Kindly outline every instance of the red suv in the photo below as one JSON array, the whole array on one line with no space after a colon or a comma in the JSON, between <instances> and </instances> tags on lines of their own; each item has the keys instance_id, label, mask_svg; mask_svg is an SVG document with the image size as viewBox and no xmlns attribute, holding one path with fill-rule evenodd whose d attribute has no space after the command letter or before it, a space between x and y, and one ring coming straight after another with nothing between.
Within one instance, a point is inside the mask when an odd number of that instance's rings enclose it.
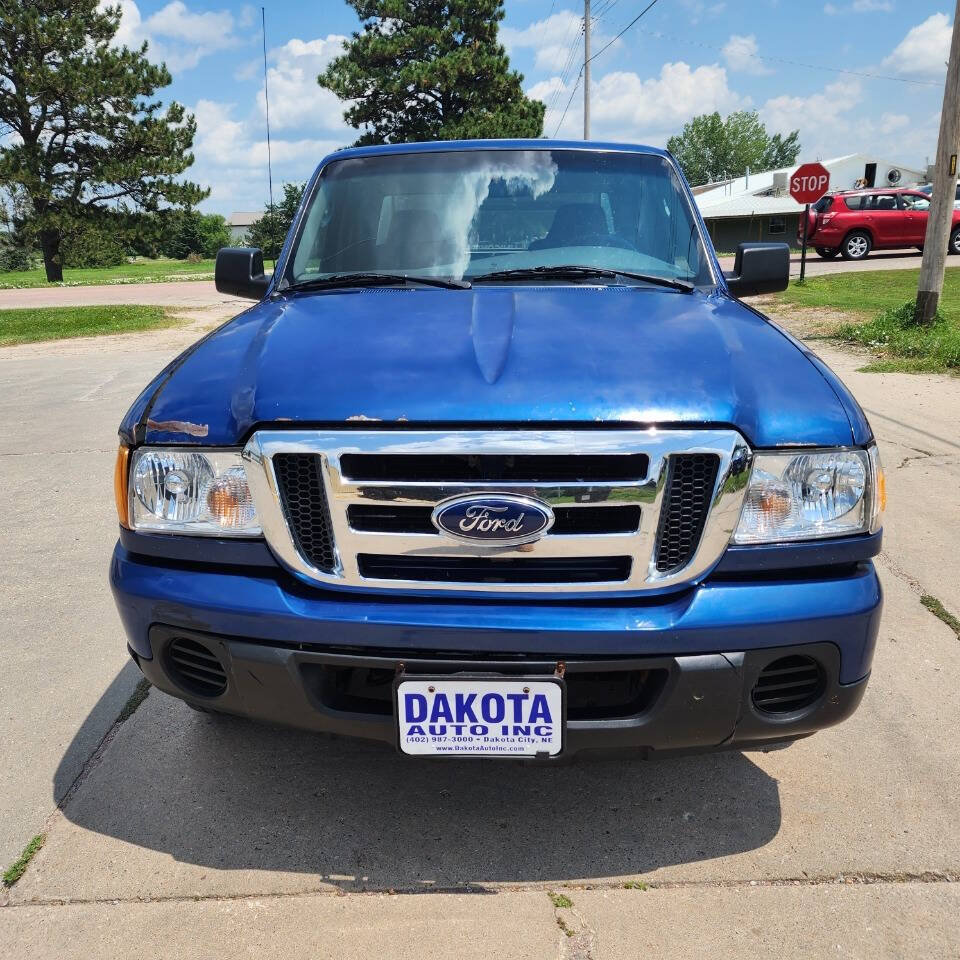
<instances>
[{"instance_id":1,"label":"red suv","mask_svg":"<svg viewBox=\"0 0 960 960\"><path fill-rule=\"evenodd\" d=\"M810 208L807 241L822 258L829 259L839 254L849 260L865 259L872 250L911 247L922 249L926 233L930 196L912 189L870 189L828 194ZM960 255L960 210L954 210L948 252ZM797 241L802 244L802 216Z\"/></svg>"}]
</instances>

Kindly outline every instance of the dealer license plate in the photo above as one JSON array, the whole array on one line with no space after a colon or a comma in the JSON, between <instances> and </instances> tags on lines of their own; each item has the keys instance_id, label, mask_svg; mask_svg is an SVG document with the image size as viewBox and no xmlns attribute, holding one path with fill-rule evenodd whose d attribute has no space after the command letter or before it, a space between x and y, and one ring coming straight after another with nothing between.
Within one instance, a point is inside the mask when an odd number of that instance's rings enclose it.
<instances>
[{"instance_id":1,"label":"dealer license plate","mask_svg":"<svg viewBox=\"0 0 960 960\"><path fill-rule=\"evenodd\" d=\"M419 755L529 757L539 755L554 756L562 751L564 727L564 687L561 679L496 679L444 678L401 679L396 686L396 698L399 748L404 754Z\"/></svg>"}]
</instances>

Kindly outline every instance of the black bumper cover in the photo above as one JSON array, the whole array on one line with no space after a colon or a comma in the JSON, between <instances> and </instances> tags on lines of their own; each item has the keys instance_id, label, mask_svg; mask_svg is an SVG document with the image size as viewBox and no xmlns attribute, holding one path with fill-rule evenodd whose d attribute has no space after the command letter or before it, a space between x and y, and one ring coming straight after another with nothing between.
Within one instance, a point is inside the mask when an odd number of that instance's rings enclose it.
<instances>
[{"instance_id":1,"label":"black bumper cover","mask_svg":"<svg viewBox=\"0 0 960 960\"><path fill-rule=\"evenodd\" d=\"M832 643L814 643L742 652L597 660L568 658L563 663L566 679L575 683L577 673L656 670L661 681L640 712L626 717L568 720L563 757L590 750L659 754L757 748L802 737L844 720L856 710L864 694L868 677L851 684L839 684L840 652ZM436 673L553 675L559 665L556 658L462 660L425 655L407 656L285 648L156 625L149 631L154 658L147 660L131 652L146 677L160 690L206 709L309 730L396 743L397 735L393 713L336 709L326 702L311 677L317 667L358 667L411 675ZM817 700L802 710L781 717L763 713L754 707L750 696L760 670L780 657L798 654L815 658L824 669L825 685ZM228 677L225 691L219 697L203 697L182 687L165 653L175 637L190 637L202 642L219 657Z\"/></svg>"}]
</instances>

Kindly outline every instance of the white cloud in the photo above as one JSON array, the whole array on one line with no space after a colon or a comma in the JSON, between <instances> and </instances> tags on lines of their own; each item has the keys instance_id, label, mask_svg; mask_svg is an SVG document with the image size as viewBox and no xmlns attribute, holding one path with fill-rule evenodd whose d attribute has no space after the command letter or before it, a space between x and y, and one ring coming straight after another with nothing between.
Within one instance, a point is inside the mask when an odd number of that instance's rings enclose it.
<instances>
[{"instance_id":1,"label":"white cloud","mask_svg":"<svg viewBox=\"0 0 960 960\"><path fill-rule=\"evenodd\" d=\"M879 129L882 133L889 134L909 126L911 122L911 118L905 114L897 114L885 112L880 117Z\"/></svg>"},{"instance_id":2,"label":"white cloud","mask_svg":"<svg viewBox=\"0 0 960 960\"><path fill-rule=\"evenodd\" d=\"M949 55L952 27L946 13L935 13L921 23L911 28L903 39L883 62L884 67L900 74L909 75L938 77L944 74Z\"/></svg>"},{"instance_id":3,"label":"white cloud","mask_svg":"<svg viewBox=\"0 0 960 960\"><path fill-rule=\"evenodd\" d=\"M165 63L173 72L193 68L205 57L218 51L237 46L242 40L236 35L234 18L229 10L194 12L181 0L173 0L144 20L135 0L120 0L121 22L114 43L138 48L145 39L149 44L149 54L152 60ZM111 5L110 0L101 0L100 8Z\"/></svg>"},{"instance_id":4,"label":"white cloud","mask_svg":"<svg viewBox=\"0 0 960 960\"><path fill-rule=\"evenodd\" d=\"M769 74L771 72L758 57L759 49L755 35L742 35L732 34L722 50L727 66L733 71L761 75Z\"/></svg>"},{"instance_id":5,"label":"white cloud","mask_svg":"<svg viewBox=\"0 0 960 960\"><path fill-rule=\"evenodd\" d=\"M615 71L598 77L591 89L592 132L593 138L661 144L696 114L717 110L723 113L749 104L728 87L726 69L716 64L699 66L695 70L683 61L663 65L658 76L644 79L632 71ZM548 112L545 122L545 133L553 137L574 82L562 84L556 76L531 87L529 94L543 99L559 89L558 106ZM559 136L577 137L582 127L582 109L576 101L571 107L559 131ZM581 97L578 90L575 101Z\"/></svg>"},{"instance_id":6,"label":"white cloud","mask_svg":"<svg viewBox=\"0 0 960 960\"><path fill-rule=\"evenodd\" d=\"M843 79L827 85L823 90L808 96L783 95L768 99L759 109L760 116L770 133L786 134L798 128L804 158L826 158L859 151L865 147L851 124L851 113L863 100L863 92L861 82L855 79Z\"/></svg>"},{"instance_id":7,"label":"white cloud","mask_svg":"<svg viewBox=\"0 0 960 960\"><path fill-rule=\"evenodd\" d=\"M571 50L582 30L582 18L568 9L555 13L522 29L518 29L505 26L500 28L499 35L501 41L511 54L518 49L532 49L535 55L535 67L540 70L563 71L570 61ZM591 39L597 49L609 39L594 28Z\"/></svg>"},{"instance_id":8,"label":"white cloud","mask_svg":"<svg viewBox=\"0 0 960 960\"><path fill-rule=\"evenodd\" d=\"M862 87L860 81L855 79L843 79L827 85L823 91L805 97L784 95L768 99L759 110L761 118L771 132L787 133L800 127L802 135L804 128L831 131L845 125L845 115L860 103L862 96Z\"/></svg>"},{"instance_id":9,"label":"white cloud","mask_svg":"<svg viewBox=\"0 0 960 960\"><path fill-rule=\"evenodd\" d=\"M270 96L271 150L275 195L279 195L277 185L284 181L305 181L325 155L355 140L357 132L343 121L344 103L316 83L317 74L341 51L344 37L333 35L309 40L295 38L268 52ZM188 176L213 188L205 207L222 210L259 209L266 203L267 159L264 88L261 81L255 108L241 116L236 105L202 98L191 109L197 120L197 134L194 150L196 161Z\"/></svg>"},{"instance_id":10,"label":"white cloud","mask_svg":"<svg viewBox=\"0 0 960 960\"><path fill-rule=\"evenodd\" d=\"M309 41L293 38L282 46L271 51L269 57L272 65L268 71L271 125L279 130L290 129L316 131L352 137L343 121L343 112L347 105L332 92L317 85L317 76L343 50L344 36L332 34L324 38L317 38ZM257 98L261 111L265 116L265 98L262 86Z\"/></svg>"}]
</instances>

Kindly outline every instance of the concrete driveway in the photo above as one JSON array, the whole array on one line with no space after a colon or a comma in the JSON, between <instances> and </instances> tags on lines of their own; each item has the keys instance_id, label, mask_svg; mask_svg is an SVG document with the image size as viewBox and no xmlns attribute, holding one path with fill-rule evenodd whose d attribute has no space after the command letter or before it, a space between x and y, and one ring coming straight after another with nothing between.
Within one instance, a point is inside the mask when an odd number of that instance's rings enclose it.
<instances>
[{"instance_id":1,"label":"concrete driveway","mask_svg":"<svg viewBox=\"0 0 960 960\"><path fill-rule=\"evenodd\" d=\"M157 956L609 958L769 955L775 957L955 957L960 955L960 759L960 637L919 602L928 593L960 616L960 436L960 378L857 374L858 357L821 350L869 410L887 467L891 502L881 572L887 599L873 678L862 707L849 722L779 752L717 755L656 762L610 761L555 768L414 762L381 747L200 715L155 690L123 724L114 722L137 681L105 581L115 531L111 476L118 418L142 386L200 327L0 350L0 460L7 507L1 520L3 736L0 746L0 862L6 867L37 832L48 838L18 884L0 895L0 957Z\"/></svg>"}]
</instances>

